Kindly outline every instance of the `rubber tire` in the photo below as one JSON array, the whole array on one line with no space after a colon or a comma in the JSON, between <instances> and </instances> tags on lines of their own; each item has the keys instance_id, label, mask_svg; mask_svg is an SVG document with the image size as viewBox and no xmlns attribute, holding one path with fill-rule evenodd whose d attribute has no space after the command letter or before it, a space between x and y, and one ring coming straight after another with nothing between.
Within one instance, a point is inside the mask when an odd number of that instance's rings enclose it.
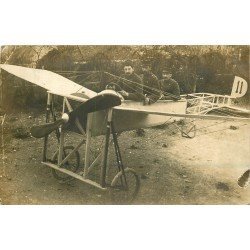
<instances>
[{"instance_id":1,"label":"rubber tire","mask_svg":"<svg viewBox=\"0 0 250 250\"><path fill-rule=\"evenodd\" d=\"M183 135L181 136L187 138L191 139L195 137L196 135L196 125L193 125L193 126L188 133L183 133L185 132L180 133Z\"/></svg>"},{"instance_id":2,"label":"rubber tire","mask_svg":"<svg viewBox=\"0 0 250 250\"><path fill-rule=\"evenodd\" d=\"M128 183L128 189L130 189L131 188L129 184L130 180L128 180L132 177L134 178L135 186L133 189L134 190L127 190L122 191L119 187L119 182L121 182L122 172L123 171L118 172L111 182L110 193L112 202L116 204L130 204L134 201L138 194L140 187L140 179L135 170L130 168L126 168L124 171L126 176L126 179ZM126 193L130 191L132 191L132 194ZM119 195L121 197L116 197Z\"/></svg>"}]
</instances>

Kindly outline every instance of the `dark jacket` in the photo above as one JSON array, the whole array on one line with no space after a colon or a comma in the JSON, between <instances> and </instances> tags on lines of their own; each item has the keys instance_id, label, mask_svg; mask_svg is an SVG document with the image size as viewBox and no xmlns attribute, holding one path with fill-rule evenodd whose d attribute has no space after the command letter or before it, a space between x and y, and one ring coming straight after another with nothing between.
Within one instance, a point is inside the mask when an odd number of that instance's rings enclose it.
<instances>
[{"instance_id":1,"label":"dark jacket","mask_svg":"<svg viewBox=\"0 0 250 250\"><path fill-rule=\"evenodd\" d=\"M152 72L144 72L143 77L143 85L144 83L143 91L144 95L146 94L148 98L149 98L151 102L153 102L157 101L160 97L160 87L158 79Z\"/></svg>"},{"instance_id":2,"label":"dark jacket","mask_svg":"<svg viewBox=\"0 0 250 250\"><path fill-rule=\"evenodd\" d=\"M170 78L171 79L163 79L159 81L161 89L161 90L163 93L163 99L168 100L166 99L179 100L180 98L180 90L179 85L174 79Z\"/></svg>"},{"instance_id":3,"label":"dark jacket","mask_svg":"<svg viewBox=\"0 0 250 250\"><path fill-rule=\"evenodd\" d=\"M127 98L126 96L125 99L129 100L140 101L144 100L142 81L141 77L134 73L130 74L132 75L124 74L120 76L125 79L127 80L123 80L122 78L119 83L120 87L129 94Z\"/></svg>"}]
</instances>

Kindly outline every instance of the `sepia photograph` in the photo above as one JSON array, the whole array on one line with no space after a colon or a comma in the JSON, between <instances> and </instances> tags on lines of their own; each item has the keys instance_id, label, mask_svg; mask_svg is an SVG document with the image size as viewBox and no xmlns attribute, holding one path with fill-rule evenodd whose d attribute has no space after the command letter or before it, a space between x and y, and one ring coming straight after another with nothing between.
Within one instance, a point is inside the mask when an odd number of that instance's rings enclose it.
<instances>
[{"instance_id":1,"label":"sepia photograph","mask_svg":"<svg viewBox=\"0 0 250 250\"><path fill-rule=\"evenodd\" d=\"M140 205L213 205L250 204L250 189L248 185L250 173L249 143L250 132L249 45L2 45L1 49L0 82L0 117L1 131L0 204L5 205Z\"/></svg>"},{"instance_id":2,"label":"sepia photograph","mask_svg":"<svg viewBox=\"0 0 250 250\"><path fill-rule=\"evenodd\" d=\"M22 249L71 249L148 250L169 249L174 250L249 249L250 165L250 69L249 4L246 0L230 1L167 0L142 1L127 0L55 1L10 0L1 2L0 56L0 245L3 250Z\"/></svg>"}]
</instances>

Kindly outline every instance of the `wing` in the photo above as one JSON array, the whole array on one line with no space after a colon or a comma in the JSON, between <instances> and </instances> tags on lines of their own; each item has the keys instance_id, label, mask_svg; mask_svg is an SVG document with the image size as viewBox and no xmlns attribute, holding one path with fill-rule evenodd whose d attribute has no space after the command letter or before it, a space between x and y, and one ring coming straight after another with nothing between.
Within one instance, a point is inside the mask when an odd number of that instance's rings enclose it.
<instances>
[{"instance_id":1,"label":"wing","mask_svg":"<svg viewBox=\"0 0 250 250\"><path fill-rule=\"evenodd\" d=\"M39 86L55 94L63 96L68 95L68 96L72 95L74 96L81 95L82 98L91 98L95 96L96 92L90 90L64 77L50 71L39 69L30 68L19 66L12 65L0 64L0 68L14 75L23 79Z\"/></svg>"},{"instance_id":2,"label":"wing","mask_svg":"<svg viewBox=\"0 0 250 250\"><path fill-rule=\"evenodd\" d=\"M125 101L119 106L114 107L114 114L113 119L116 132L128 131L140 128L146 128L158 126L164 124L171 123L180 120L184 118L199 119L218 120L250 120L250 112L245 114L247 116L243 117L238 115L229 115L225 112L222 114L189 114L186 113L186 106L187 102L184 98L180 100L175 102L170 100L163 101L159 101L151 105L144 105L139 102L129 101ZM91 132L93 136L105 134L105 123L103 122L106 118L106 112L101 111L93 113L92 122Z\"/></svg>"},{"instance_id":3,"label":"wing","mask_svg":"<svg viewBox=\"0 0 250 250\"><path fill-rule=\"evenodd\" d=\"M197 114L187 114L183 112L182 113L178 113L163 111L158 111L157 109L153 110L154 109L149 110L145 108L139 108L141 109L129 107L120 106L113 108L116 110L125 111L128 113L134 113L141 114L139 113L150 115L166 116L170 117L199 119L216 120L250 120L250 111L246 110L245 112L242 110L238 112L237 113L237 109L234 109L235 114L231 113L224 113L222 112L218 114L220 115L210 114L203 115Z\"/></svg>"}]
</instances>

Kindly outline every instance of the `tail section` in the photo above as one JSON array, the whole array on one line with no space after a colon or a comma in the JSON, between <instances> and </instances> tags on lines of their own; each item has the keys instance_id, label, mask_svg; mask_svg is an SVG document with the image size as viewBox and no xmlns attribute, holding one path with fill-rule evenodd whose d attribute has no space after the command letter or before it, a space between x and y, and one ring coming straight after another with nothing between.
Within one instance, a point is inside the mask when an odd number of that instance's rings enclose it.
<instances>
[{"instance_id":1,"label":"tail section","mask_svg":"<svg viewBox=\"0 0 250 250\"><path fill-rule=\"evenodd\" d=\"M233 84L231 95L232 98L237 98L242 97L246 94L248 87L247 81L240 77L236 76L235 77Z\"/></svg>"}]
</instances>

